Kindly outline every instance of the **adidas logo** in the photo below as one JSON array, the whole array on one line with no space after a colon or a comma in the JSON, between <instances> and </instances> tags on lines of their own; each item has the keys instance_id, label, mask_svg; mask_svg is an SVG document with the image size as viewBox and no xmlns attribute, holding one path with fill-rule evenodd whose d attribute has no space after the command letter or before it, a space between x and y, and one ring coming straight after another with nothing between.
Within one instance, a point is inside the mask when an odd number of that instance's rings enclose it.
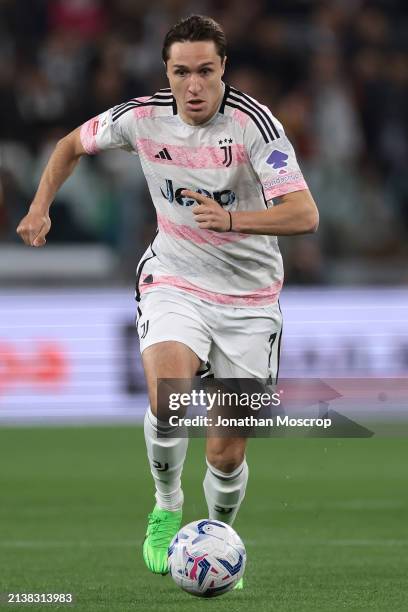
<instances>
[{"instance_id":1,"label":"adidas logo","mask_svg":"<svg viewBox=\"0 0 408 612\"><path fill-rule=\"evenodd\" d=\"M159 152L159 153L155 155L155 158L159 158L163 159L172 160L172 159L167 149L165 147L164 149Z\"/></svg>"}]
</instances>

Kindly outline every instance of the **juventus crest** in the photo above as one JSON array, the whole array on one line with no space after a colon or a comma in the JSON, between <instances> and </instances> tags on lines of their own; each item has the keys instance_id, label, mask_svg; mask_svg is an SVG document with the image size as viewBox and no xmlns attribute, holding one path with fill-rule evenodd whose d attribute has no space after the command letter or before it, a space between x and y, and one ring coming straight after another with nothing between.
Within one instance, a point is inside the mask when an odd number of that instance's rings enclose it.
<instances>
[{"instance_id":1,"label":"juventus crest","mask_svg":"<svg viewBox=\"0 0 408 612\"><path fill-rule=\"evenodd\" d=\"M224 154L223 165L225 165L225 167L229 167L231 165L232 159L232 145L231 147L233 140L230 138L226 138L219 140L220 149L223 150Z\"/></svg>"},{"instance_id":2,"label":"juventus crest","mask_svg":"<svg viewBox=\"0 0 408 612\"><path fill-rule=\"evenodd\" d=\"M140 330L140 338L143 339L145 338L148 332L149 328L149 320L148 320L142 324Z\"/></svg>"}]
</instances>

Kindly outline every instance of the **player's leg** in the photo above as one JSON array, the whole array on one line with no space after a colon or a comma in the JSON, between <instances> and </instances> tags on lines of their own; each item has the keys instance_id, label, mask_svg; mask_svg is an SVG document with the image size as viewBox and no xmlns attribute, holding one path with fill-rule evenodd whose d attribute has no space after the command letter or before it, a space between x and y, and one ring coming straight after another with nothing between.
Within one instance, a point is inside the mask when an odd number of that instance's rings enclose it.
<instances>
[{"instance_id":1,"label":"player's leg","mask_svg":"<svg viewBox=\"0 0 408 612\"><path fill-rule=\"evenodd\" d=\"M191 379L199 368L200 360L188 346L178 342L167 341L155 344L145 349L142 355L150 401L150 406L146 412L144 424L145 439L148 459L156 490L156 505L149 515L146 535L143 546L143 555L147 567L155 573L167 574L167 550L172 539L180 528L182 517L183 493L181 487L181 476L189 438L176 436L175 431L158 418L160 411L157 402L157 378L182 378Z\"/></svg>"},{"instance_id":2,"label":"player's leg","mask_svg":"<svg viewBox=\"0 0 408 612\"><path fill-rule=\"evenodd\" d=\"M279 355L282 320L279 304L264 308L223 308L219 327L212 330L214 343L209 356L215 378L253 378L276 381L279 367ZM216 437L210 436L207 440L207 470L204 481L204 489L210 517L232 524L244 499L248 476L248 468L245 458L246 438Z\"/></svg>"},{"instance_id":3,"label":"player's leg","mask_svg":"<svg viewBox=\"0 0 408 612\"><path fill-rule=\"evenodd\" d=\"M171 428L163 418L163 413L158 405L157 380L161 378L190 379L195 375L202 361L207 359L210 341L208 334L194 307L183 295L166 291L156 291L143 297L139 309L138 329L143 362L148 389L150 404L145 416L144 430L148 459L156 490L156 506L149 516L147 532L143 548L144 559L150 570L156 573L167 573L167 553L168 545L180 526L182 514L183 495L181 487L181 475L187 449L188 439L180 435L180 428Z\"/></svg>"},{"instance_id":4,"label":"player's leg","mask_svg":"<svg viewBox=\"0 0 408 612\"><path fill-rule=\"evenodd\" d=\"M191 379L196 373L200 365L200 361L196 354L187 346L179 342L167 341L152 345L145 349L142 356L150 401L150 405L145 415L144 428L147 451L151 472L155 482L157 506L162 510L175 511L181 509L183 502L183 494L181 488L181 475L188 444L188 438L174 436L180 431L178 427L171 428L166 421L160 420L160 414L164 413L158 410L157 387L157 380L161 378L178 378Z\"/></svg>"},{"instance_id":5,"label":"player's leg","mask_svg":"<svg viewBox=\"0 0 408 612\"><path fill-rule=\"evenodd\" d=\"M203 485L209 514L209 518L219 520L229 524L233 523L245 494L248 477L248 468L245 457L247 439L237 437L233 438L208 436L206 446L206 455L207 469Z\"/></svg>"}]
</instances>

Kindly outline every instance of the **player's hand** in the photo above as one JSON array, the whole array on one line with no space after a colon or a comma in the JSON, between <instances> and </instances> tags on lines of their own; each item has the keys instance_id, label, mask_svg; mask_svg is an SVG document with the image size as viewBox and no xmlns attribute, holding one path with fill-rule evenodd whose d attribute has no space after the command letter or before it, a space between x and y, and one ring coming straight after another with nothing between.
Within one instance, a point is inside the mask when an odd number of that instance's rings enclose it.
<instances>
[{"instance_id":1,"label":"player's hand","mask_svg":"<svg viewBox=\"0 0 408 612\"><path fill-rule=\"evenodd\" d=\"M183 190L181 193L182 195L196 200L199 205L193 208L192 211L198 224L201 229L207 229L219 232L226 232L231 230L231 217L229 212L227 211L213 199L193 191L187 190Z\"/></svg>"},{"instance_id":2,"label":"player's hand","mask_svg":"<svg viewBox=\"0 0 408 612\"><path fill-rule=\"evenodd\" d=\"M45 245L46 241L45 237L48 233L51 227L51 221L49 215L30 207L28 214L22 219L17 228L17 233L27 246L41 247Z\"/></svg>"}]
</instances>

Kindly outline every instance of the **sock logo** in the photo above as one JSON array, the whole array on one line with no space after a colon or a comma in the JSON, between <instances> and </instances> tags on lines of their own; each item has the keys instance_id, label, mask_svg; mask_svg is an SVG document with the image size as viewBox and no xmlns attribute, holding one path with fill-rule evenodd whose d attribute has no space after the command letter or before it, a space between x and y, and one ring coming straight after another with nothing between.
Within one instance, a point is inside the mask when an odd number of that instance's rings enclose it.
<instances>
[{"instance_id":1,"label":"sock logo","mask_svg":"<svg viewBox=\"0 0 408 612\"><path fill-rule=\"evenodd\" d=\"M232 512L233 508L229 507L222 507L218 505L215 505L214 508L215 511L222 514L228 514Z\"/></svg>"},{"instance_id":2,"label":"sock logo","mask_svg":"<svg viewBox=\"0 0 408 612\"><path fill-rule=\"evenodd\" d=\"M169 468L169 464L166 462L163 467L163 465L160 461L156 460L153 460L152 463L153 463L153 467L159 471L167 471Z\"/></svg>"}]
</instances>

